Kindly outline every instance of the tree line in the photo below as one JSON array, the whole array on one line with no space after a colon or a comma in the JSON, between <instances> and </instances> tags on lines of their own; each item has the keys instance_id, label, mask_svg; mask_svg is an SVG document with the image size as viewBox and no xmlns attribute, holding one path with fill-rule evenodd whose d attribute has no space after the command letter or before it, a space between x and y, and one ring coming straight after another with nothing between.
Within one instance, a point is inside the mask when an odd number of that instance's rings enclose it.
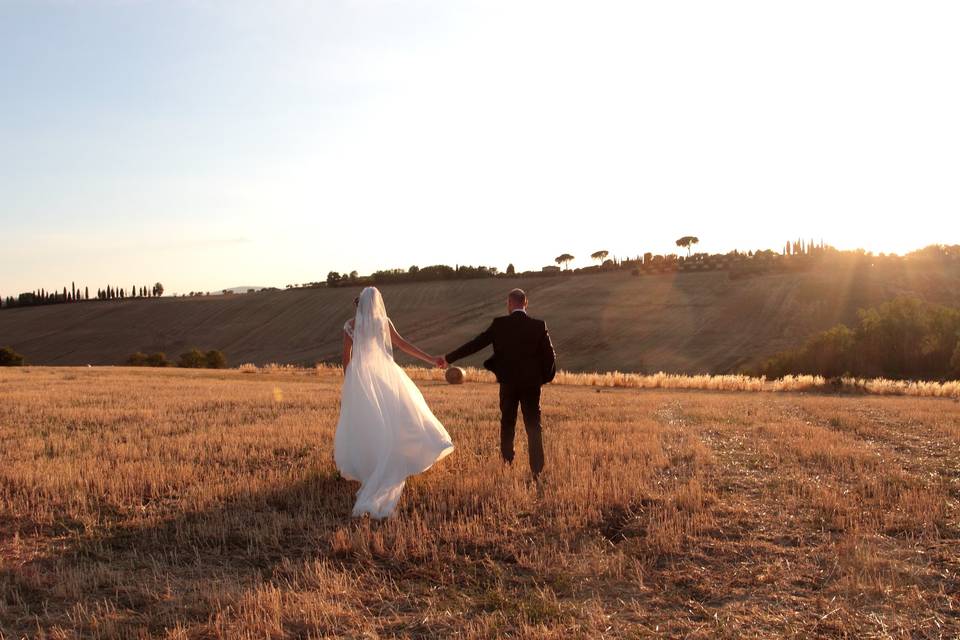
<instances>
[{"instance_id":1,"label":"tree line","mask_svg":"<svg viewBox=\"0 0 960 640\"><path fill-rule=\"evenodd\" d=\"M563 274L583 274L614 270L632 270L635 275L694 270L721 269L729 270L732 278L767 271L778 265L783 268L804 268L812 265L814 259L832 256L836 258L872 258L874 254L863 251L840 251L822 241L800 238L786 242L779 253L770 249L744 252L736 249L724 254L693 253L692 248L701 242L698 236L686 235L675 240L676 246L686 250L686 255L646 253L626 258L611 257L608 250L593 251L590 255L595 265L571 269L570 265L577 257L566 251L554 258L555 265L545 266L538 270L518 272L511 262L502 273L497 267L432 265L427 267L412 266L407 269L380 270L364 277L356 271L344 272L330 271L324 281L311 282L303 285L287 285L286 289L303 288L379 285L389 283L521 276L545 276ZM960 259L960 246L934 245L903 257L916 260L919 256L931 259ZM876 258L889 259L895 257L879 254Z\"/></svg>"},{"instance_id":2,"label":"tree line","mask_svg":"<svg viewBox=\"0 0 960 640\"><path fill-rule=\"evenodd\" d=\"M167 367L225 369L228 365L227 358L221 350L209 350L205 352L195 348L180 354L176 362L168 360L166 354L162 352L148 353L137 352L128 357L124 364L129 366L148 367ZM0 366L22 366L26 363L24 356L16 352L12 347L0 347Z\"/></svg>"},{"instance_id":3,"label":"tree line","mask_svg":"<svg viewBox=\"0 0 960 640\"><path fill-rule=\"evenodd\" d=\"M849 377L905 379L943 379L960 377L960 310L929 303L908 297L900 297L874 308L858 312L858 322L854 328L841 324L813 336L798 348L779 353L768 359L758 372L771 378L779 378L788 374L807 374L828 377Z\"/></svg>"},{"instance_id":4,"label":"tree line","mask_svg":"<svg viewBox=\"0 0 960 640\"><path fill-rule=\"evenodd\" d=\"M222 369L227 368L227 358L221 350L209 350L205 352L195 347L181 354L175 363L168 360L165 353L159 352L148 354L137 352L131 355L125 363L129 366L162 367L175 366L183 368L199 368Z\"/></svg>"},{"instance_id":5,"label":"tree line","mask_svg":"<svg viewBox=\"0 0 960 640\"><path fill-rule=\"evenodd\" d=\"M416 282L442 280L454 280L488 278L499 276L499 270L494 267L457 265L453 267L446 265L434 265L423 267L414 265L406 269L394 269L377 271L367 276L360 276L355 270L345 275L335 271L329 272L324 283L314 283L319 286L335 287L342 286L363 286L402 282ZM513 271L511 264L507 270L508 275Z\"/></svg>"},{"instance_id":6,"label":"tree line","mask_svg":"<svg viewBox=\"0 0 960 640\"><path fill-rule=\"evenodd\" d=\"M164 289L162 283L158 282L151 286L134 284L129 290L122 287L110 285L104 288L98 289L92 297L89 289L86 285L81 289L72 282L69 291L65 285L61 291L48 291L42 288L33 291L20 293L16 298L12 296L0 297L0 307L7 308L22 307L103 300L117 300L159 297L163 295Z\"/></svg>"}]
</instances>

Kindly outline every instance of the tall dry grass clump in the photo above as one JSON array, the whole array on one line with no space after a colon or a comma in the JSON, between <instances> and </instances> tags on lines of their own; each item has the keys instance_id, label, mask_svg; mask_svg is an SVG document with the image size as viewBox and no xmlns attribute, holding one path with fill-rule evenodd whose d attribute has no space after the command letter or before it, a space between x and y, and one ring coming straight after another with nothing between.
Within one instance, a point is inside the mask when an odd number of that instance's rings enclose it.
<instances>
[{"instance_id":1,"label":"tall dry grass clump","mask_svg":"<svg viewBox=\"0 0 960 640\"><path fill-rule=\"evenodd\" d=\"M814 375L789 375L775 379L735 374L727 375L693 375L660 373L642 374L617 372L577 373L560 370L552 384L609 388L718 391L777 392L815 392L848 393L926 397L960 398L960 381L905 381L881 379L838 378L830 379ZM443 369L414 367L404 367L409 376L415 380L441 382L445 380ZM465 370L467 382L496 383L493 372L468 366ZM319 375L343 371L340 366L318 362L315 369Z\"/></svg>"}]
</instances>

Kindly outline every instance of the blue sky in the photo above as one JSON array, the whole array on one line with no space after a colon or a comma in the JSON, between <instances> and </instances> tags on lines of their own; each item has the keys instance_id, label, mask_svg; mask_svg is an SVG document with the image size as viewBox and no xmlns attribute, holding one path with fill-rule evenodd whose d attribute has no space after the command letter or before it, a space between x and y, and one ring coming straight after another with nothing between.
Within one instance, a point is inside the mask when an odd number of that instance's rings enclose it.
<instances>
[{"instance_id":1,"label":"blue sky","mask_svg":"<svg viewBox=\"0 0 960 640\"><path fill-rule=\"evenodd\" d=\"M461 263L538 268L565 251L588 263L588 253L603 248L620 255L672 251L674 238L693 233L707 252L781 246L786 237L820 237L840 247L903 251L934 242L953 242L960 205L960 86L956 81L960 9L950 2L669 2L302 2L81 0L24 2L0 0L0 220L6 245L0 256L0 295L77 283L165 282L168 291L211 290L242 284L277 285L323 279L326 272Z\"/></svg>"}]
</instances>

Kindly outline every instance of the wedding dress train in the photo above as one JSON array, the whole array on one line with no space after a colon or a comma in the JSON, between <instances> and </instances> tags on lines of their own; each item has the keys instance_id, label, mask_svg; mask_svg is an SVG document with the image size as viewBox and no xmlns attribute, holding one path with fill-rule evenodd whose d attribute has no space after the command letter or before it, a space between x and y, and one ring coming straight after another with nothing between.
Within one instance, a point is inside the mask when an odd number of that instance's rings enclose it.
<instances>
[{"instance_id":1,"label":"wedding dress train","mask_svg":"<svg viewBox=\"0 0 960 640\"><path fill-rule=\"evenodd\" d=\"M367 514L375 518L385 518L394 511L407 478L427 469L454 450L450 436L428 407L419 389L393 360L390 325L380 293L376 288L368 287L361 293L355 319L344 328L353 339L352 354L344 376L340 415L335 434L334 455L336 465L344 477L362 482L353 511L354 516Z\"/></svg>"}]
</instances>

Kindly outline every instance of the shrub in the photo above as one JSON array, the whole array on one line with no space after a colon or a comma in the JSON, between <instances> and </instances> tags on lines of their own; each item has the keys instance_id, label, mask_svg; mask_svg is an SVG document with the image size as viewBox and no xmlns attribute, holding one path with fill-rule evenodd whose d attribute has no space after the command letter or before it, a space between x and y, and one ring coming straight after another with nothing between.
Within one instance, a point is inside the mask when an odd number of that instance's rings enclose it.
<instances>
[{"instance_id":1,"label":"shrub","mask_svg":"<svg viewBox=\"0 0 960 640\"><path fill-rule=\"evenodd\" d=\"M10 347L2 347L0 350L0 366L22 366L24 363L24 357L20 354L16 352Z\"/></svg>"},{"instance_id":2,"label":"shrub","mask_svg":"<svg viewBox=\"0 0 960 640\"><path fill-rule=\"evenodd\" d=\"M194 348L189 351L180 354L177 366L184 368L206 368L206 355L198 349Z\"/></svg>"},{"instance_id":3,"label":"shrub","mask_svg":"<svg viewBox=\"0 0 960 640\"><path fill-rule=\"evenodd\" d=\"M203 352L196 348L194 348L189 351L182 353L178 358L177 366L184 368L201 368L222 369L227 367L227 360L222 351L214 350Z\"/></svg>"},{"instance_id":4,"label":"shrub","mask_svg":"<svg viewBox=\"0 0 960 640\"><path fill-rule=\"evenodd\" d=\"M761 372L769 377L781 377L787 374L833 376L853 375L858 377L915 378L937 379L960 374L960 311L907 298L899 298L872 309L859 311L859 325L854 329L841 325L813 336L801 347L774 355L761 368Z\"/></svg>"},{"instance_id":5,"label":"shrub","mask_svg":"<svg viewBox=\"0 0 960 640\"><path fill-rule=\"evenodd\" d=\"M210 350L205 355L206 367L213 369L222 369L227 368L227 360L222 351L216 350Z\"/></svg>"},{"instance_id":6,"label":"shrub","mask_svg":"<svg viewBox=\"0 0 960 640\"><path fill-rule=\"evenodd\" d=\"M171 364L166 358L165 354L161 352L156 352L149 355L141 352L136 352L129 357L125 363L129 366L154 367L165 367Z\"/></svg>"},{"instance_id":7,"label":"shrub","mask_svg":"<svg viewBox=\"0 0 960 640\"><path fill-rule=\"evenodd\" d=\"M157 367L165 367L170 366L173 364L167 360L165 353L161 352L155 352L146 357L146 366Z\"/></svg>"}]
</instances>

